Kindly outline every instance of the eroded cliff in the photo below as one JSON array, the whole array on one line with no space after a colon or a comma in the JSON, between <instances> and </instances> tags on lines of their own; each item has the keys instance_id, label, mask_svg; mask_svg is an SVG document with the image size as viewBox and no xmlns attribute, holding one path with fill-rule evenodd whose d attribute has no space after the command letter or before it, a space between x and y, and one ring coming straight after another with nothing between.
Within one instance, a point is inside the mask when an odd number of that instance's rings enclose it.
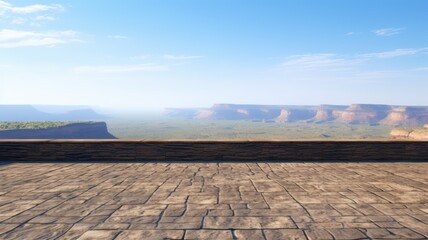
<instances>
[{"instance_id":1,"label":"eroded cliff","mask_svg":"<svg viewBox=\"0 0 428 240\"><path fill-rule=\"evenodd\" d=\"M303 106L273 105L250 105L228 104L214 104L211 108L189 109L167 109L165 113L169 116L182 117L190 119L225 120L244 120L259 121L278 122L282 123L289 122L296 122L300 121L320 123L325 122L339 122L355 124L378 124L396 126L419 126L424 123L428 122L428 107L391 106L389 105L365 104L353 104L349 106L335 105Z\"/></svg>"}]
</instances>

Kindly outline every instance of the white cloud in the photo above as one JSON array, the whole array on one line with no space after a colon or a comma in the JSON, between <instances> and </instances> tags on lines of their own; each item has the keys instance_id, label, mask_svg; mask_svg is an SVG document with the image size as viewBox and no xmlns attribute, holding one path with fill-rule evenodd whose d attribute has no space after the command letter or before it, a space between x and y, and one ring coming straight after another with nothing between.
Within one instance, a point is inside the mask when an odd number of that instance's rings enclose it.
<instances>
[{"instance_id":1,"label":"white cloud","mask_svg":"<svg viewBox=\"0 0 428 240\"><path fill-rule=\"evenodd\" d=\"M169 60L184 60L199 59L204 57L202 56L195 56L197 55L191 56L182 56L184 55L179 56L170 54L164 54L163 57L164 59Z\"/></svg>"},{"instance_id":2,"label":"white cloud","mask_svg":"<svg viewBox=\"0 0 428 240\"><path fill-rule=\"evenodd\" d=\"M154 64L137 64L133 65L110 65L88 66L80 66L75 68L74 71L78 73L83 73L104 74L120 73L141 72L156 72L167 71L168 67L164 65Z\"/></svg>"},{"instance_id":3,"label":"white cloud","mask_svg":"<svg viewBox=\"0 0 428 240\"><path fill-rule=\"evenodd\" d=\"M35 19L35 20L40 21L54 21L55 19L54 17L45 15L39 15L41 16L37 16Z\"/></svg>"},{"instance_id":4,"label":"white cloud","mask_svg":"<svg viewBox=\"0 0 428 240\"><path fill-rule=\"evenodd\" d=\"M383 36L383 37L395 35L399 34L405 29L401 28L385 28L381 29L373 30L373 33L377 36Z\"/></svg>"},{"instance_id":5,"label":"white cloud","mask_svg":"<svg viewBox=\"0 0 428 240\"><path fill-rule=\"evenodd\" d=\"M63 11L64 7L59 4L54 4L48 5L38 4L22 6L15 6L7 2L0 0L0 19L2 18L8 21L12 24L27 24L31 26L40 26L42 22L51 21L55 20L55 18L49 15L54 12ZM35 15L42 13L44 15Z\"/></svg>"},{"instance_id":6,"label":"white cloud","mask_svg":"<svg viewBox=\"0 0 428 240\"><path fill-rule=\"evenodd\" d=\"M369 53L360 55L361 57L368 58L391 58L403 56L413 55L421 53L428 52L428 48L416 48L418 49L413 48L410 48L406 49L397 49L390 51L381 52L373 53Z\"/></svg>"},{"instance_id":7,"label":"white cloud","mask_svg":"<svg viewBox=\"0 0 428 240\"><path fill-rule=\"evenodd\" d=\"M26 18L18 17L19 18L14 18L11 23L14 24L19 25L23 24L27 22L27 19Z\"/></svg>"},{"instance_id":8,"label":"white cloud","mask_svg":"<svg viewBox=\"0 0 428 240\"><path fill-rule=\"evenodd\" d=\"M343 70L348 69L360 61L357 59L347 59L331 53L324 53L320 54L315 54L295 55L288 57L286 61L281 64L284 69L288 71L294 71L317 70Z\"/></svg>"},{"instance_id":9,"label":"white cloud","mask_svg":"<svg viewBox=\"0 0 428 240\"><path fill-rule=\"evenodd\" d=\"M80 41L78 38L78 32L72 31L59 31L43 32L23 31L7 29L2 29L4 30L0 30L0 48L15 48L19 47L40 46L55 46L57 45Z\"/></svg>"},{"instance_id":10,"label":"white cloud","mask_svg":"<svg viewBox=\"0 0 428 240\"><path fill-rule=\"evenodd\" d=\"M0 13L11 12L9 13L22 14L29 14L38 12L51 11L60 11L64 9L63 5L57 4L47 5L37 4L18 7L14 6L11 4L2 0L0 0Z\"/></svg>"},{"instance_id":11,"label":"white cloud","mask_svg":"<svg viewBox=\"0 0 428 240\"><path fill-rule=\"evenodd\" d=\"M119 40L128 39L128 37L127 36L119 35L109 35L111 36L107 36L110 38Z\"/></svg>"}]
</instances>

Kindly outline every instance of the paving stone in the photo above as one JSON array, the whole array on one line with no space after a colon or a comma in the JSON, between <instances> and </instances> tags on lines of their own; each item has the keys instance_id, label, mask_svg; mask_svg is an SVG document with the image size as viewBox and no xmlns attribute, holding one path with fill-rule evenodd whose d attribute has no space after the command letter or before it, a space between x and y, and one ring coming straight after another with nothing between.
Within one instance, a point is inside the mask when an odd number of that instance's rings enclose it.
<instances>
[{"instance_id":1,"label":"paving stone","mask_svg":"<svg viewBox=\"0 0 428 240\"><path fill-rule=\"evenodd\" d=\"M189 240L193 239L194 240L204 239L208 240L215 239L229 240L233 240L233 236L231 231L229 230L187 230L184 239Z\"/></svg>"},{"instance_id":2,"label":"paving stone","mask_svg":"<svg viewBox=\"0 0 428 240\"><path fill-rule=\"evenodd\" d=\"M135 240L146 239L155 240L172 239L182 239L184 235L184 231L182 230L126 230L122 232L117 236L116 240Z\"/></svg>"},{"instance_id":3,"label":"paving stone","mask_svg":"<svg viewBox=\"0 0 428 240\"><path fill-rule=\"evenodd\" d=\"M399 236L400 238L407 239L420 239L424 238L422 235L415 232L409 229L405 228L401 228L397 229L398 228L394 228L390 229L387 229L396 236Z\"/></svg>"},{"instance_id":4,"label":"paving stone","mask_svg":"<svg viewBox=\"0 0 428 240\"><path fill-rule=\"evenodd\" d=\"M386 238L395 238L396 236L396 235L386 229L382 229L376 228L378 229L366 229L365 232L368 237L377 239Z\"/></svg>"},{"instance_id":5,"label":"paving stone","mask_svg":"<svg viewBox=\"0 0 428 240\"><path fill-rule=\"evenodd\" d=\"M188 202L190 204L216 204L218 200L217 196L213 195L191 195L190 197L189 195Z\"/></svg>"},{"instance_id":6,"label":"paving stone","mask_svg":"<svg viewBox=\"0 0 428 240\"><path fill-rule=\"evenodd\" d=\"M403 226L397 222L393 221L390 221L386 222L375 222L376 225L381 228L403 228Z\"/></svg>"},{"instance_id":7,"label":"paving stone","mask_svg":"<svg viewBox=\"0 0 428 240\"><path fill-rule=\"evenodd\" d=\"M399 223L404 226L418 233L423 235L428 238L428 224L427 224L416 219L410 216L394 216L393 218Z\"/></svg>"},{"instance_id":8,"label":"paving stone","mask_svg":"<svg viewBox=\"0 0 428 240\"><path fill-rule=\"evenodd\" d=\"M234 235L237 239L242 240L250 239L253 240L264 240L265 238L263 235L263 234L262 230L235 230L234 233Z\"/></svg>"},{"instance_id":9,"label":"paving stone","mask_svg":"<svg viewBox=\"0 0 428 240\"><path fill-rule=\"evenodd\" d=\"M1 180L0 193L0 239L27 239L31 234L40 239L112 238L118 236L122 238L149 239L163 236L181 239L191 237L208 239L212 236L240 239L288 238L329 239L428 239L428 163L295 163L289 162L267 163L197 163L118 163L19 163L0 165Z\"/></svg>"},{"instance_id":10,"label":"paving stone","mask_svg":"<svg viewBox=\"0 0 428 240\"><path fill-rule=\"evenodd\" d=\"M267 240L274 240L278 239L285 240L305 240L307 239L303 231L304 230L292 229L280 229L276 230L264 230L265 235Z\"/></svg>"},{"instance_id":11,"label":"paving stone","mask_svg":"<svg viewBox=\"0 0 428 240\"><path fill-rule=\"evenodd\" d=\"M124 205L112 214L112 217L129 216L159 216L166 207L166 205Z\"/></svg>"},{"instance_id":12,"label":"paving stone","mask_svg":"<svg viewBox=\"0 0 428 240\"><path fill-rule=\"evenodd\" d=\"M107 216L89 216L85 217L81 220L78 222L83 223L88 223L97 224L102 223L108 218L109 218L108 214Z\"/></svg>"},{"instance_id":13,"label":"paving stone","mask_svg":"<svg viewBox=\"0 0 428 240\"><path fill-rule=\"evenodd\" d=\"M19 226L18 224L1 224L0 227L0 235L12 230L13 229Z\"/></svg>"},{"instance_id":14,"label":"paving stone","mask_svg":"<svg viewBox=\"0 0 428 240\"><path fill-rule=\"evenodd\" d=\"M332 235L326 230L322 229L311 229L309 230L305 230L305 233L309 240L332 240L334 239Z\"/></svg>"},{"instance_id":15,"label":"paving stone","mask_svg":"<svg viewBox=\"0 0 428 240\"><path fill-rule=\"evenodd\" d=\"M62 224L24 224L4 234L0 235L0 239L54 239L62 235L69 230L73 226Z\"/></svg>"},{"instance_id":16,"label":"paving stone","mask_svg":"<svg viewBox=\"0 0 428 240\"><path fill-rule=\"evenodd\" d=\"M98 230L114 230L118 229L121 230L128 229L130 224L126 223L107 223L103 222L105 223L101 223L94 226L93 229Z\"/></svg>"},{"instance_id":17,"label":"paving stone","mask_svg":"<svg viewBox=\"0 0 428 240\"><path fill-rule=\"evenodd\" d=\"M6 217L6 220L3 221L3 223L23 223L28 221L44 213L44 211L40 211L28 210L12 217Z\"/></svg>"},{"instance_id":18,"label":"paving stone","mask_svg":"<svg viewBox=\"0 0 428 240\"><path fill-rule=\"evenodd\" d=\"M115 239L119 232L120 231L114 230L90 230L86 232L83 235L77 239L82 240L91 240L95 239L106 240L111 240Z\"/></svg>"},{"instance_id":19,"label":"paving stone","mask_svg":"<svg viewBox=\"0 0 428 240\"><path fill-rule=\"evenodd\" d=\"M0 216L9 217L11 217L23 212L34 207L36 205L23 205L14 203L10 203L2 206L0 206Z\"/></svg>"},{"instance_id":20,"label":"paving stone","mask_svg":"<svg viewBox=\"0 0 428 240\"><path fill-rule=\"evenodd\" d=\"M290 217L205 217L204 222L204 228L211 229L253 229L286 228L296 228L296 225L292 221Z\"/></svg>"},{"instance_id":21,"label":"paving stone","mask_svg":"<svg viewBox=\"0 0 428 240\"><path fill-rule=\"evenodd\" d=\"M282 186L277 183L273 181L253 181L254 184L258 192L282 192L286 191L282 188Z\"/></svg>"},{"instance_id":22,"label":"paving stone","mask_svg":"<svg viewBox=\"0 0 428 240\"><path fill-rule=\"evenodd\" d=\"M168 206L164 213L163 212L163 216L170 217L175 217L182 216L186 210L186 205L168 205Z\"/></svg>"},{"instance_id":23,"label":"paving stone","mask_svg":"<svg viewBox=\"0 0 428 240\"><path fill-rule=\"evenodd\" d=\"M154 224L158 222L159 218L160 217L151 217L133 216L123 216L119 217L110 217L104 221L107 223L115 224L118 223L126 223L130 224L130 223L149 224Z\"/></svg>"},{"instance_id":24,"label":"paving stone","mask_svg":"<svg viewBox=\"0 0 428 240\"><path fill-rule=\"evenodd\" d=\"M335 239L347 240L356 239L361 239L366 238L365 234L363 234L360 230L356 229L351 229L347 228L349 229L328 229L329 232L333 235Z\"/></svg>"},{"instance_id":25,"label":"paving stone","mask_svg":"<svg viewBox=\"0 0 428 240\"><path fill-rule=\"evenodd\" d=\"M93 227L93 225L91 224L84 224L76 223L78 224L74 224L65 234L61 236L61 239L68 240L77 239L82 235Z\"/></svg>"},{"instance_id":26,"label":"paving stone","mask_svg":"<svg viewBox=\"0 0 428 240\"><path fill-rule=\"evenodd\" d=\"M71 204L67 204L66 202L52 209L45 213L46 215L51 216L86 216L94 210L100 206L96 205L89 205L81 204L77 205Z\"/></svg>"},{"instance_id":27,"label":"paving stone","mask_svg":"<svg viewBox=\"0 0 428 240\"><path fill-rule=\"evenodd\" d=\"M233 216L234 214L235 213L231 210L223 209L213 209L208 212L208 216L224 216L222 217Z\"/></svg>"}]
</instances>

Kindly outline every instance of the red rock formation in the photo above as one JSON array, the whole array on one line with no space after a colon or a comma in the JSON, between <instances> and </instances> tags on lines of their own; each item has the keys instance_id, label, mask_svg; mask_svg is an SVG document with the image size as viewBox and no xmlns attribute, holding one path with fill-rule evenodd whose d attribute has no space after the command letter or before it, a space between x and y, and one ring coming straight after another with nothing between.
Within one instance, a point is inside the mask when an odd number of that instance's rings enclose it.
<instances>
[{"instance_id":1,"label":"red rock formation","mask_svg":"<svg viewBox=\"0 0 428 240\"><path fill-rule=\"evenodd\" d=\"M298 121L315 122L328 122L333 121L337 122L363 124L379 124L395 126L421 126L421 124L428 122L428 107L416 107L394 106L370 104L353 104L347 107L330 105L312 106L250 105L222 104L214 104L211 108L199 109L169 109L166 115L173 116L179 116L191 119L230 120L272 121L281 122L294 122Z\"/></svg>"},{"instance_id":2,"label":"red rock formation","mask_svg":"<svg viewBox=\"0 0 428 240\"><path fill-rule=\"evenodd\" d=\"M285 109L281 109L279 116L275 119L275 122L284 123L284 122L288 122L289 120L290 115L290 111L289 111Z\"/></svg>"},{"instance_id":3,"label":"red rock formation","mask_svg":"<svg viewBox=\"0 0 428 240\"><path fill-rule=\"evenodd\" d=\"M194 118L197 119L212 119L215 115L215 111L207 109L202 109L200 110L199 110L197 114Z\"/></svg>"}]
</instances>

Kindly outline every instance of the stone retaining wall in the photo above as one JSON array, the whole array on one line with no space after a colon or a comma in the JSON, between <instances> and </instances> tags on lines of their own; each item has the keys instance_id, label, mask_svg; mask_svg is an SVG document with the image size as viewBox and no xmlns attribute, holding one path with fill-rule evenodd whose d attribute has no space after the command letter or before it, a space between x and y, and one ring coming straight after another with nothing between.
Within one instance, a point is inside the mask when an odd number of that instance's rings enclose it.
<instances>
[{"instance_id":1,"label":"stone retaining wall","mask_svg":"<svg viewBox=\"0 0 428 240\"><path fill-rule=\"evenodd\" d=\"M103 161L116 160L175 161L187 160L198 161L232 161L237 160L258 161L281 160L301 161L310 160L324 160L328 161L341 160L384 160L388 161L407 160L428 160L428 141L356 141L352 140L334 141L309 140L295 141L235 141L227 140L221 141L185 140L150 141L144 140L0 140L0 161L39 161L62 160L99 160Z\"/></svg>"}]
</instances>

